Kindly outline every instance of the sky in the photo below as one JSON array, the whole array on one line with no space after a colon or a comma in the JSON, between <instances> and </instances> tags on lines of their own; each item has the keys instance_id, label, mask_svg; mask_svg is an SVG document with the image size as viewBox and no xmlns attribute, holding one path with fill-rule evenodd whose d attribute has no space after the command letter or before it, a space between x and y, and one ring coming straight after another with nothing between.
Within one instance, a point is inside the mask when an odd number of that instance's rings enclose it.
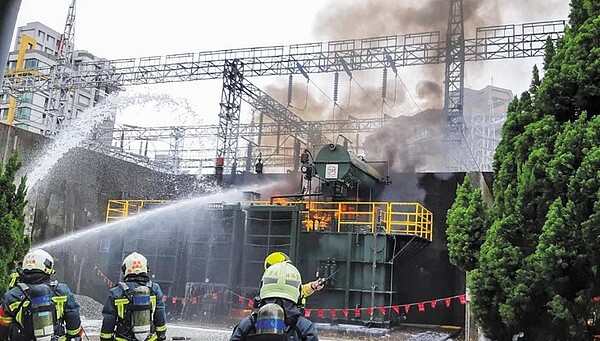
<instances>
[{"instance_id":1,"label":"sky","mask_svg":"<svg viewBox=\"0 0 600 341\"><path fill-rule=\"evenodd\" d=\"M447 13L447 0L307 0L298 1L278 0L224 0L211 2L182 0L159 1L151 0L78 0L75 27L75 47L107 59L116 59L175 54L233 48L280 45L440 30L445 33ZM171 95L185 105L170 111L154 111L147 108L132 108L120 114L118 121L122 123L153 126L210 123L217 123L222 81L214 80L131 87L128 91ZM568 18L568 0L465 0L466 26L465 31L467 39L474 36L474 27ZM388 101L398 98L393 107L385 107L385 113L391 116L415 114L419 108L434 107L438 104L425 96L419 96L418 85L426 81L432 81L443 87L443 66L437 67L411 67L400 69L399 80L388 82ZM528 88L532 65L542 63L541 59L517 60L470 63L466 65L465 86L478 89L490 84L507 88L517 94ZM337 118L349 113L356 117L377 115L381 105L381 70L356 72L352 83L342 75L340 82L340 102L346 102L348 110ZM307 87L301 77L296 77L292 105L299 108L308 103L308 109L297 114L312 119L331 119L333 104L321 91L333 98L333 74L313 75L316 84ZM62 33L70 0L23 0L17 21L17 27L36 20ZM251 78L251 80L285 105L288 79L284 77ZM249 121L250 111L247 105L242 114L245 121Z\"/></svg>"}]
</instances>

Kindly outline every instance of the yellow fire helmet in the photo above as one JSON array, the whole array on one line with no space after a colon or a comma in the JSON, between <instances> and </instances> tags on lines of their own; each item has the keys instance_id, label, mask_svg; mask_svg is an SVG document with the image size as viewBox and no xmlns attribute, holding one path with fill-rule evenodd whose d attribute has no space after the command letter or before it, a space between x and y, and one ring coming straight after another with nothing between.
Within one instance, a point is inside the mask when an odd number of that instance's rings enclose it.
<instances>
[{"instance_id":1,"label":"yellow fire helmet","mask_svg":"<svg viewBox=\"0 0 600 341\"><path fill-rule=\"evenodd\" d=\"M28 252L25 256L23 260L23 271L40 271L50 275L55 272L53 268L54 263L53 258L49 253L41 249L36 249Z\"/></svg>"},{"instance_id":2,"label":"yellow fire helmet","mask_svg":"<svg viewBox=\"0 0 600 341\"><path fill-rule=\"evenodd\" d=\"M291 262L290 258L284 253L282 252L277 251L270 254L265 258L264 267L265 270L271 266L271 265L283 262Z\"/></svg>"},{"instance_id":3,"label":"yellow fire helmet","mask_svg":"<svg viewBox=\"0 0 600 341\"><path fill-rule=\"evenodd\" d=\"M259 296L263 299L270 298L282 298L287 299L293 302L298 302L300 295L300 290L302 282L301 275L295 266L288 262L282 262L271 265L268 269L266 269L262 277L260 292Z\"/></svg>"},{"instance_id":4,"label":"yellow fire helmet","mask_svg":"<svg viewBox=\"0 0 600 341\"><path fill-rule=\"evenodd\" d=\"M139 274L148 272L147 259L142 255L136 252L133 252L124 259L122 266L122 271L125 276L133 274Z\"/></svg>"}]
</instances>

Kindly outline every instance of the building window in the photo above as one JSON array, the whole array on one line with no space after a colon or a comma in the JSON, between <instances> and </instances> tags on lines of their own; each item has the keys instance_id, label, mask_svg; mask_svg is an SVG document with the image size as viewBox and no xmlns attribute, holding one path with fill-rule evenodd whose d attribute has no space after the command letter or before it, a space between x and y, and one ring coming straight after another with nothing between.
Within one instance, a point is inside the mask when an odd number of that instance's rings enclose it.
<instances>
[{"instance_id":1,"label":"building window","mask_svg":"<svg viewBox=\"0 0 600 341\"><path fill-rule=\"evenodd\" d=\"M17 109L17 113L16 118L18 119L25 120L29 120L31 115L31 108L25 107Z\"/></svg>"},{"instance_id":2,"label":"building window","mask_svg":"<svg viewBox=\"0 0 600 341\"><path fill-rule=\"evenodd\" d=\"M78 100L79 104L85 106L89 106L90 104L90 98L89 98L85 96L80 95Z\"/></svg>"},{"instance_id":3,"label":"building window","mask_svg":"<svg viewBox=\"0 0 600 341\"><path fill-rule=\"evenodd\" d=\"M26 92L21 95L21 101L25 103L32 103L33 101L33 93L29 92Z\"/></svg>"},{"instance_id":4,"label":"building window","mask_svg":"<svg viewBox=\"0 0 600 341\"><path fill-rule=\"evenodd\" d=\"M0 109L0 119L5 120L6 120L8 111L8 109Z\"/></svg>"},{"instance_id":5,"label":"building window","mask_svg":"<svg viewBox=\"0 0 600 341\"><path fill-rule=\"evenodd\" d=\"M25 62L25 69L31 70L32 69L34 70L38 68L39 62L37 59L27 59Z\"/></svg>"}]
</instances>

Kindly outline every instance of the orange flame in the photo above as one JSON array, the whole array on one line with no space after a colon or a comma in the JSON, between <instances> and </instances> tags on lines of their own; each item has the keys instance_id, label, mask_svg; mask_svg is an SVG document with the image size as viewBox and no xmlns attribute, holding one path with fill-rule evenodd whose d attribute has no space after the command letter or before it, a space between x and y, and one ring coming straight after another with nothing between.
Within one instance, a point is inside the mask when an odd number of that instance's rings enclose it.
<instances>
[{"instance_id":1,"label":"orange flame","mask_svg":"<svg viewBox=\"0 0 600 341\"><path fill-rule=\"evenodd\" d=\"M337 218L338 214L337 212L333 212L323 211L319 210L319 207L314 203L309 203L308 208L308 218L305 222L305 227L307 231L319 229L326 229L330 227L330 222L333 217Z\"/></svg>"}]
</instances>

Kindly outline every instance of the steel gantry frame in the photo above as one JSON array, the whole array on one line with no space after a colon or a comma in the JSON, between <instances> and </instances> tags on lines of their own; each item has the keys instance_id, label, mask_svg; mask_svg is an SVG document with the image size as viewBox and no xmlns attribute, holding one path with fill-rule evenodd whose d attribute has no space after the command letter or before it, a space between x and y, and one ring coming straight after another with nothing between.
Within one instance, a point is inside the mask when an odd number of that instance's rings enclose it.
<instances>
[{"instance_id":1,"label":"steel gantry frame","mask_svg":"<svg viewBox=\"0 0 600 341\"><path fill-rule=\"evenodd\" d=\"M464 93L464 77L465 49L464 28L462 0L451 0L450 3L448 27L446 39L445 68L445 86L444 109L448 123L446 133L447 140L463 140L464 130L463 103Z\"/></svg>"},{"instance_id":2,"label":"steel gantry frame","mask_svg":"<svg viewBox=\"0 0 600 341\"><path fill-rule=\"evenodd\" d=\"M545 44L548 37L555 39L563 34L565 26L564 20L484 27L476 30L475 38L464 39L461 20L451 19L460 16L462 6L460 0L450 0L451 4L448 36L444 40L440 40L440 32L431 32L360 39L355 39L315 43L213 51L162 56L84 62L80 64L75 72L67 71L48 78L49 70L41 69L35 74L16 74L4 80L3 87L17 92L28 91L45 91L56 88L104 86L116 90L124 86L223 78L224 84L222 103L238 100L225 91L226 82L238 94L250 96L250 104L259 106L270 101L285 108L266 95L256 95L256 90L245 92L243 84L247 77L331 72L436 64L446 64L447 76L453 76L458 85L447 82L447 99L452 99L448 94L461 93L464 62L473 61L535 57L543 55ZM237 147L226 147L226 140L240 137L239 129L222 123L218 155L237 153ZM278 111L284 115L272 114L279 128L292 120L292 130L300 131L309 126L287 109ZM454 122L460 123L462 107L460 98L447 107L457 111L447 111ZM228 109L222 105L219 119L236 121L235 105ZM235 74L227 71L232 61L241 66ZM311 134L321 134L324 130L312 130ZM235 125L239 126L239 115ZM459 53L459 60L453 59Z\"/></svg>"},{"instance_id":3,"label":"steel gantry frame","mask_svg":"<svg viewBox=\"0 0 600 341\"><path fill-rule=\"evenodd\" d=\"M222 79L227 61L238 60L244 67L241 73L244 78L259 76L301 74L301 69L307 73L322 73L345 72L344 64L354 70L381 69L390 66L390 61L397 67L438 64L446 64L446 40L440 40L440 31L432 32L303 44L222 50L161 56L81 62L76 71L63 73L65 81L61 86L80 87L108 86L117 89L124 86L216 79ZM490 60L523 58L543 56L546 40L549 36L554 40L562 35L566 24L565 20L555 20L513 25L505 25L477 28L476 37L464 40L465 62ZM40 68L37 75L14 75L4 80L3 87L22 92L47 90L57 86L47 76L50 68Z\"/></svg>"},{"instance_id":4,"label":"steel gantry frame","mask_svg":"<svg viewBox=\"0 0 600 341\"><path fill-rule=\"evenodd\" d=\"M225 172L235 174L237 161L237 155L242 94L243 64L238 60L225 61L225 66L223 74L223 83L219 117L219 126L217 146L217 157L221 159L223 170Z\"/></svg>"},{"instance_id":5,"label":"steel gantry frame","mask_svg":"<svg viewBox=\"0 0 600 341\"><path fill-rule=\"evenodd\" d=\"M69 7L64 29L62 34L58 43L58 51L56 65L52 67L50 72L51 78L56 82L56 86L49 89L49 95L45 110L47 114L45 118L47 125L51 128L46 131L55 134L66 116L65 113L66 107L72 87L67 84L67 73L73 64L76 9L76 0L72 0Z\"/></svg>"},{"instance_id":6,"label":"steel gantry frame","mask_svg":"<svg viewBox=\"0 0 600 341\"><path fill-rule=\"evenodd\" d=\"M307 147L313 144L322 144L329 141L317 130L311 129L301 118L275 100L243 77L243 64L238 60L226 61L226 67L223 76L223 83L218 131L217 156L225 174L235 174L237 167L237 155L240 132L240 111L242 99L258 111L274 120L278 125L278 132L283 128L290 131L295 140L302 138ZM262 124L257 127L262 130Z\"/></svg>"}]
</instances>

